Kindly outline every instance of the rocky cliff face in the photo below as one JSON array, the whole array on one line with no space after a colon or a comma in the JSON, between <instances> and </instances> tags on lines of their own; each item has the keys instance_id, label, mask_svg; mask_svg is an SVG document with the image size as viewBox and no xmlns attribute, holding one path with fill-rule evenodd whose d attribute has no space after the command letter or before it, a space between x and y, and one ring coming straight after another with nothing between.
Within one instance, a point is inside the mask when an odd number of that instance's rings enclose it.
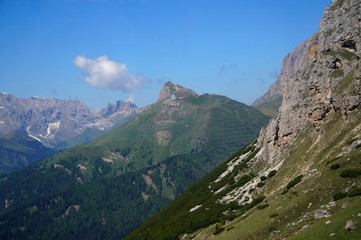
<instances>
[{"instance_id":1,"label":"rocky cliff face","mask_svg":"<svg viewBox=\"0 0 361 240\"><path fill-rule=\"evenodd\" d=\"M276 82L272 84L268 91L262 96L255 101L252 106L260 110L265 112L269 112L269 115L273 115L273 116L277 115L282 101L282 82L285 82L295 74L304 55L309 41L305 41L298 46L290 53L283 60L281 72Z\"/></svg>"},{"instance_id":2,"label":"rocky cliff face","mask_svg":"<svg viewBox=\"0 0 361 240\"><path fill-rule=\"evenodd\" d=\"M346 120L350 111L354 111L360 105L360 83L361 77L360 66L360 36L361 21L360 16L361 2L353 0L337 0L326 10L320 26L320 31L295 49L297 58L292 57L292 54L286 57L283 68L283 74L279 78L283 100L280 108L280 112L261 133L258 142L262 147L262 158L270 163L275 163L279 162L295 139L310 126L314 132L322 132L327 130L322 127L330 119L326 117L333 112L340 112Z\"/></svg>"}]
</instances>

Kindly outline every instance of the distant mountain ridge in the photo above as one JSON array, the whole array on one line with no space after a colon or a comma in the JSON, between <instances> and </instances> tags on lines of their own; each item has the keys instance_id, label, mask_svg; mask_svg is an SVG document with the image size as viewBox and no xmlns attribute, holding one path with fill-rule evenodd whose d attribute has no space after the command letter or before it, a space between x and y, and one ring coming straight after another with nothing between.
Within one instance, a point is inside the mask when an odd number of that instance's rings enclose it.
<instances>
[{"instance_id":1,"label":"distant mountain ridge","mask_svg":"<svg viewBox=\"0 0 361 240\"><path fill-rule=\"evenodd\" d=\"M17 169L15 162L19 162L19 166L25 166L42 158L44 149L46 148L55 150L55 151L75 145L83 144L102 134L105 130L129 120L141 111L135 105L128 102L118 101L116 106L111 109L111 105L97 113L93 111L79 101L73 100L62 100L33 97L25 99L21 99L6 93L0 93L0 135L5 136L12 135L16 142L16 137L25 138L29 137L37 141L43 145L35 144L31 151L35 153L28 155L21 155L26 152L21 151L15 155L16 149L8 149L13 154L2 154L0 151L0 160L9 163L14 161L15 166L8 166L12 169ZM19 160L15 161L15 156L20 159L23 159L24 165ZM10 138L3 138L4 141ZM6 168L2 169L7 172ZM39 152L38 157L36 152Z\"/></svg>"}]
</instances>

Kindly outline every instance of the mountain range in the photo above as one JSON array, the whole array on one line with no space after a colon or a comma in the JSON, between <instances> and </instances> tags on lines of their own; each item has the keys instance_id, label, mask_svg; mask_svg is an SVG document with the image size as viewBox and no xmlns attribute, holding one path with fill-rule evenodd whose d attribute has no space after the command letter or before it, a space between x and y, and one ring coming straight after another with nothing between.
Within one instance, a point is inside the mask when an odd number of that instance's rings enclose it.
<instances>
[{"instance_id":1,"label":"mountain range","mask_svg":"<svg viewBox=\"0 0 361 240\"><path fill-rule=\"evenodd\" d=\"M296 48L284 61L282 73L277 82L266 96L260 100L272 100L272 96L281 94L282 102L277 114L261 132L258 138L246 147L240 150L182 194L165 208L125 238L128 239L312 239L361 239L361 164L361 137L360 133L361 81L360 55L361 43L361 3L357 0L335 0L326 9L320 25L320 31Z\"/></svg>"},{"instance_id":2,"label":"mountain range","mask_svg":"<svg viewBox=\"0 0 361 240\"><path fill-rule=\"evenodd\" d=\"M19 99L12 95L5 93L0 93L0 132L1 136L0 163L0 174L8 173L29 165L34 162L51 155L60 150L89 142L112 127L119 125L131 119L141 111L133 103L118 101L116 105L110 104L105 108L98 112L93 111L79 101L73 100L61 100L36 97L25 99Z\"/></svg>"},{"instance_id":3,"label":"mountain range","mask_svg":"<svg viewBox=\"0 0 361 240\"><path fill-rule=\"evenodd\" d=\"M207 173L216 167L229 155L241 147L246 145L256 137L260 129L268 123L269 119L256 109L223 96L208 94L199 95L191 90L168 81L163 87L157 102L147 107L133 119L111 130L88 144L75 147L61 152L20 171L6 176L0 179L0 202L5 202L0 211L0 239L26 238L47 239L76 239L122 238ZM110 106L102 112L105 116L118 106Z\"/></svg>"},{"instance_id":4,"label":"mountain range","mask_svg":"<svg viewBox=\"0 0 361 240\"><path fill-rule=\"evenodd\" d=\"M86 144L67 149L23 169L0 178L0 202L4 203L0 210L0 239L179 239L246 239L361 239L361 132L361 67L361 3L357 0L333 0L324 12L319 31L298 46L284 59L280 76L267 93L249 106L223 96L211 94L199 94L182 86L169 82L165 83L156 102L140 111L130 120L124 123L115 113L128 108L121 102L107 107L95 115L91 121L82 120L85 110L70 111L70 118L78 113L87 129L106 129L107 123L119 124ZM21 127L4 133L4 146L25 154L39 153L31 150L43 146L43 155L51 155L54 147L70 146L74 135L66 139L57 134L60 127L58 115L53 110L50 120L23 121L30 116L39 116L35 113L8 107L14 111L2 117L19 116L6 123L25 122ZM85 131L74 137L83 141L85 136L96 136ZM39 97L28 102L40 102ZM59 139L57 145L53 139Z\"/></svg>"}]
</instances>

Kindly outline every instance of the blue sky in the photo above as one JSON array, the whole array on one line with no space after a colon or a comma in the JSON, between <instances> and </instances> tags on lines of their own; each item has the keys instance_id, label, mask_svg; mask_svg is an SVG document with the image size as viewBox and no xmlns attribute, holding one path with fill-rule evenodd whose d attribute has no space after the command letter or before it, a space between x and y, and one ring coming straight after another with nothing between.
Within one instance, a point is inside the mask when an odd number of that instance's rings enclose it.
<instances>
[{"instance_id":1,"label":"blue sky","mask_svg":"<svg viewBox=\"0 0 361 240\"><path fill-rule=\"evenodd\" d=\"M110 101L133 99L139 107L155 102L163 83L169 81L185 86L201 94L205 92L224 95L248 104L263 94L276 79L284 56L300 43L318 31L320 21L326 6L330 4L331 0L277 0L271 1L259 0L71 0L0 0L0 92L7 92L22 98L35 96L64 99L78 99L93 109L103 108Z\"/></svg>"}]
</instances>

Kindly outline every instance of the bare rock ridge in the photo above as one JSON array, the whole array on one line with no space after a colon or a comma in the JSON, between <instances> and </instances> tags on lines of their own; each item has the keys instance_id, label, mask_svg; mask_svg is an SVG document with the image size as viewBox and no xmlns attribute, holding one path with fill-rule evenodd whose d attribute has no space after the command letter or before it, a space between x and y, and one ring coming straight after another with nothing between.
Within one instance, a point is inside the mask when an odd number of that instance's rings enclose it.
<instances>
[{"instance_id":1,"label":"bare rock ridge","mask_svg":"<svg viewBox=\"0 0 361 240\"><path fill-rule=\"evenodd\" d=\"M134 104L119 101L116 106L108 105L108 108L103 110L98 113L93 111L79 101L71 100L65 100L49 99L37 97L33 97L26 99L21 99L6 93L0 93L0 133L4 135L17 131L25 134L37 140L47 147L54 148L61 148L63 143L82 134L88 129L92 129L100 132L109 128L121 121L130 118L140 111Z\"/></svg>"},{"instance_id":2,"label":"bare rock ridge","mask_svg":"<svg viewBox=\"0 0 361 240\"><path fill-rule=\"evenodd\" d=\"M277 117L271 120L268 126L262 130L257 142L262 148L262 158L270 163L276 163L280 161L292 143L307 127L312 126L313 131L322 133L324 123L330 119L326 118L330 112L340 112L345 120L348 116L348 112L356 110L360 103L361 72L360 68L361 28L361 20L360 16L361 2L354 0L337 0L326 9L320 25L320 31L296 48L294 52L297 58L288 55L284 61L282 73L278 80L281 87L281 92L283 100Z\"/></svg>"},{"instance_id":3,"label":"bare rock ridge","mask_svg":"<svg viewBox=\"0 0 361 240\"><path fill-rule=\"evenodd\" d=\"M189 89L173 83L171 82L166 82L163 87L161 91L157 102L162 101L169 99L173 100L177 98L183 98L193 96L199 96L195 92Z\"/></svg>"},{"instance_id":4,"label":"bare rock ridge","mask_svg":"<svg viewBox=\"0 0 361 240\"><path fill-rule=\"evenodd\" d=\"M113 104L109 103L106 108L102 109L99 113L102 117L107 119L114 123L114 125L119 125L131 119L141 112L141 109L140 109L133 103L129 101L125 102L120 100Z\"/></svg>"}]
</instances>

